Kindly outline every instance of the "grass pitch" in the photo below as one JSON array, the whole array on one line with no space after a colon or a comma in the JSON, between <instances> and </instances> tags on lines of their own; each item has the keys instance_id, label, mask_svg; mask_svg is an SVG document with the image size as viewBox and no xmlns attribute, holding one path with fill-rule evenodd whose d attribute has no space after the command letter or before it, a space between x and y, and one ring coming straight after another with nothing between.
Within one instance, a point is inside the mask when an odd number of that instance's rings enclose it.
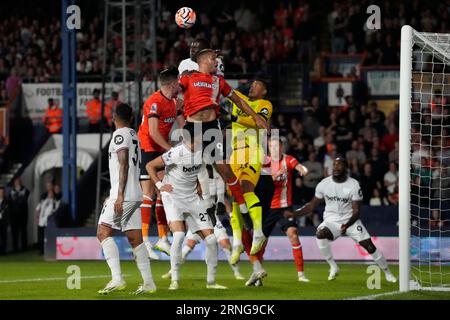
<instances>
[{"instance_id":1,"label":"grass pitch","mask_svg":"<svg viewBox=\"0 0 450 320\"><path fill-rule=\"evenodd\" d=\"M142 280L134 261L122 261L122 272L127 283L127 290L122 293L115 293L105 296L98 295L97 291L105 286L110 279L109 270L105 261L89 261L45 262L34 252L0 257L0 300L36 299L93 300L138 300L142 299L163 300L167 299L176 300L247 300L251 299L280 300L335 299L347 299L390 292L398 290L398 284L387 283L382 274L381 289L367 289L367 280L370 274L366 273L368 264L349 264L339 263L341 273L335 281L327 281L328 265L324 263L305 263L305 272L311 283L301 283L297 281L297 274L293 262L265 262L264 266L268 273L261 287L245 287L245 281L235 280L229 266L224 262L220 262L218 267L217 282L228 287L228 290L209 290L205 288L206 265L202 262L186 262L181 269L180 289L176 291L168 291L170 280L161 279L161 275L169 270L169 262L152 261L152 270L158 290L154 295L134 296L129 293L135 291ZM376 297L380 299L450 299L450 292L409 292L411 293ZM79 266L81 273L81 289L67 289L68 276L67 269L72 265ZM247 277L251 274L251 267L247 261L240 264L242 274ZM397 277L398 267L394 265L390 268Z\"/></svg>"}]
</instances>

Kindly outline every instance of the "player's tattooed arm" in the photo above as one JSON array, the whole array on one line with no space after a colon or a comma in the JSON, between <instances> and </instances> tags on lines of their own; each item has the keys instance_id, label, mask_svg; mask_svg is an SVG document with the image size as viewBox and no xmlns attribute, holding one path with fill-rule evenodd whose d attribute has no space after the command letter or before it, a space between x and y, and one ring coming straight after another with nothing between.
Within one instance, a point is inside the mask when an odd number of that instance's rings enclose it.
<instances>
[{"instance_id":1,"label":"player's tattooed arm","mask_svg":"<svg viewBox=\"0 0 450 320\"><path fill-rule=\"evenodd\" d=\"M352 201L352 209L353 213L351 217L347 223L342 225L341 228L342 233L345 233L347 229L355 223L360 217L360 215L361 201Z\"/></svg>"},{"instance_id":2,"label":"player's tattooed arm","mask_svg":"<svg viewBox=\"0 0 450 320\"><path fill-rule=\"evenodd\" d=\"M146 171L147 171L151 179L155 185L158 189L158 190L163 191L169 192L173 191L173 187L169 184L167 184L163 185L157 174L158 170L164 168L165 164L161 156L147 163L146 167Z\"/></svg>"},{"instance_id":3,"label":"player's tattooed arm","mask_svg":"<svg viewBox=\"0 0 450 320\"><path fill-rule=\"evenodd\" d=\"M229 98L233 103L234 103L242 110L247 114L253 118L257 127L263 129L270 131L270 128L267 122L260 116L242 99L234 92L233 92Z\"/></svg>"},{"instance_id":4,"label":"player's tattooed arm","mask_svg":"<svg viewBox=\"0 0 450 320\"><path fill-rule=\"evenodd\" d=\"M128 178L129 160L129 152L128 148L123 148L117 152L117 154L119 165L119 182L117 199L114 205L114 210L116 214L120 215L123 213L123 209L124 195L127 182Z\"/></svg>"},{"instance_id":5,"label":"player's tattooed arm","mask_svg":"<svg viewBox=\"0 0 450 320\"><path fill-rule=\"evenodd\" d=\"M308 215L312 214L315 208L319 205L322 200L316 197L314 197L311 201L302 207L294 211L294 216L299 217Z\"/></svg>"}]
</instances>

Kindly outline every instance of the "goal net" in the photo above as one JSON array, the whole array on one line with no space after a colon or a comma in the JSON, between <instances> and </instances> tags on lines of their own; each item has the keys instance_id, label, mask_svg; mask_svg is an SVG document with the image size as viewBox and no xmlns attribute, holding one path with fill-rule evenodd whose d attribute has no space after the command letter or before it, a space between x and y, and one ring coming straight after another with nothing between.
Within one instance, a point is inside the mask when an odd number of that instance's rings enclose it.
<instances>
[{"instance_id":1,"label":"goal net","mask_svg":"<svg viewBox=\"0 0 450 320\"><path fill-rule=\"evenodd\" d=\"M405 25L402 29L401 50L400 86L400 172L399 193L400 197L399 212L400 272L400 291L417 290L450 290L450 34L424 33L417 31Z\"/></svg>"}]
</instances>

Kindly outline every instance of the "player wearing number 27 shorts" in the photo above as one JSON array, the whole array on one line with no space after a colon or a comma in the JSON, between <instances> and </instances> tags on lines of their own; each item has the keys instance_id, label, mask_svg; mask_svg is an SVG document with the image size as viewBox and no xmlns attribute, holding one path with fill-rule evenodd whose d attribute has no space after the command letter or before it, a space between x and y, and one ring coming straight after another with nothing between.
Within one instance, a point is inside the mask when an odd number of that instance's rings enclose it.
<instances>
[{"instance_id":1,"label":"player wearing number 27 shorts","mask_svg":"<svg viewBox=\"0 0 450 320\"><path fill-rule=\"evenodd\" d=\"M202 149L195 150L194 145L189 142L185 136L185 140L180 144L170 149L166 152L146 165L146 169L155 185L159 189L164 207L165 207L166 217L173 235L173 240L170 251L171 271L171 283L168 290L175 290L179 288L179 269L182 262L182 247L187 228L194 233L198 233L205 241L206 246L205 259L207 266L207 289L227 289L215 283L215 278L218 260L217 253L216 237L214 234L213 226L207 211L210 203L200 198L197 192L197 178L203 164ZM165 176L161 182L157 175L157 170L162 167L165 167Z\"/></svg>"}]
</instances>

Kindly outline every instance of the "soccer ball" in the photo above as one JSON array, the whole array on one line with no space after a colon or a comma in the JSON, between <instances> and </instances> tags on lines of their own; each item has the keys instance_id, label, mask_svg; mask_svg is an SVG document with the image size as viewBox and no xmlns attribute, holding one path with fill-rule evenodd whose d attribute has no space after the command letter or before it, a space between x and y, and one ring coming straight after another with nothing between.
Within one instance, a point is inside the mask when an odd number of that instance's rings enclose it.
<instances>
[{"instance_id":1,"label":"soccer ball","mask_svg":"<svg viewBox=\"0 0 450 320\"><path fill-rule=\"evenodd\" d=\"M196 14L194 10L188 7L182 7L176 12L175 17L175 21L177 25L181 28L186 28L184 29L190 28L195 24L196 20Z\"/></svg>"}]
</instances>

